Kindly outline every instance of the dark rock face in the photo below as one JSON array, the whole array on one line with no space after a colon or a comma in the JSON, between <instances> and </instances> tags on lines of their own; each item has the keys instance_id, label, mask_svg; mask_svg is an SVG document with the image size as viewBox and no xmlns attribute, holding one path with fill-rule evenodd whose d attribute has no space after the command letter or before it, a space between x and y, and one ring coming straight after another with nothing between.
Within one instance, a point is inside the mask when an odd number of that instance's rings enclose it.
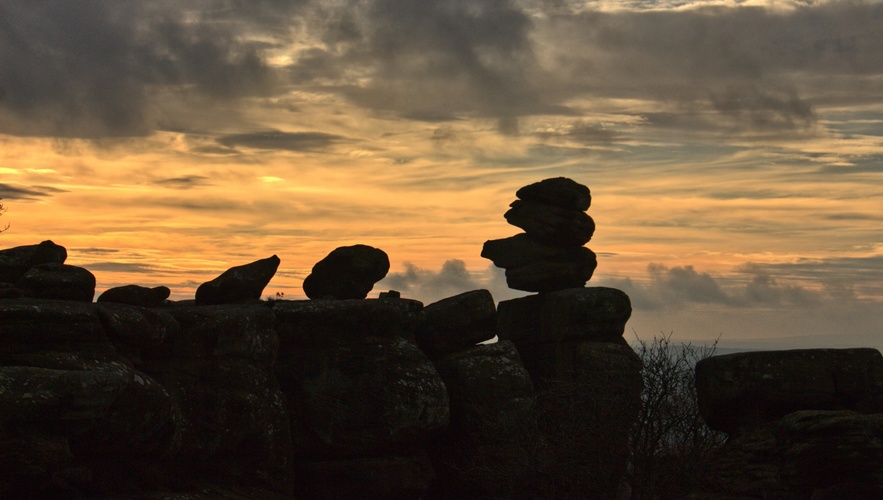
<instances>
[{"instance_id":1,"label":"dark rock face","mask_svg":"<svg viewBox=\"0 0 883 500\"><path fill-rule=\"evenodd\" d=\"M441 300L425 307L424 311L425 319L418 328L415 335L418 346L432 359L471 348L481 342L489 340L495 336L496 322L496 309L493 298L488 290L475 290Z\"/></svg>"},{"instance_id":2,"label":"dark rock face","mask_svg":"<svg viewBox=\"0 0 883 500\"><path fill-rule=\"evenodd\" d=\"M572 288L581 288L592 276L597 265L596 255L590 250L581 246L590 241L596 227L591 217L584 213L590 205L591 197L588 188L566 178L552 178L519 189L516 194L520 199L513 202L504 216L509 223L526 232L509 238L486 241L480 255L493 261L496 266L505 268L507 281L510 288L533 292L549 292Z\"/></svg>"},{"instance_id":3,"label":"dark rock face","mask_svg":"<svg viewBox=\"0 0 883 500\"><path fill-rule=\"evenodd\" d=\"M497 343L478 346L437 359L436 365L449 393L451 409L451 421L449 429L433 443L429 451L438 472L438 480L428 496L432 498L515 498L527 495L535 478L536 465L531 459L540 445L537 423L537 403L535 390L529 374L523 367L519 354L511 342L502 341Z\"/></svg>"},{"instance_id":4,"label":"dark rock face","mask_svg":"<svg viewBox=\"0 0 883 500\"><path fill-rule=\"evenodd\" d=\"M169 288L164 286L160 286L151 288L137 285L127 285L118 287L110 288L97 297L96 302L104 302L125 304L143 307L157 307L163 304L165 300L169 297L171 292Z\"/></svg>"},{"instance_id":5,"label":"dark rock face","mask_svg":"<svg viewBox=\"0 0 883 500\"><path fill-rule=\"evenodd\" d=\"M866 414L845 410L836 411L802 410L785 415L781 420L760 425L733 438L713 457L703 489L690 498L811 498L834 499L880 498L883 489L883 414Z\"/></svg>"},{"instance_id":6,"label":"dark rock face","mask_svg":"<svg viewBox=\"0 0 883 500\"><path fill-rule=\"evenodd\" d=\"M43 264L30 268L16 283L16 287L23 290L26 296L34 298L92 302L94 296L96 280L94 275L87 270L79 267L62 264L52 263Z\"/></svg>"},{"instance_id":7,"label":"dark rock face","mask_svg":"<svg viewBox=\"0 0 883 500\"><path fill-rule=\"evenodd\" d=\"M356 245L336 248L323 259L315 264L310 275L304 280L303 289L309 299L364 299L372 289L375 283L385 277L389 270L390 265L388 255L379 249L365 245Z\"/></svg>"},{"instance_id":8,"label":"dark rock face","mask_svg":"<svg viewBox=\"0 0 883 500\"><path fill-rule=\"evenodd\" d=\"M631 305L628 296L620 290L606 287L591 287L587 288L572 289L502 301L498 305L498 320L497 333L500 339L512 340L520 350L529 345L543 343L553 343L571 340L617 342L621 340L625 326L631 314Z\"/></svg>"},{"instance_id":9,"label":"dark rock face","mask_svg":"<svg viewBox=\"0 0 883 500\"><path fill-rule=\"evenodd\" d=\"M625 324L630 317L631 307L627 294L615 289L596 287L563 290L500 302L497 313L498 319L497 335L502 340L510 340L516 346L537 390L539 430L547 445L536 459L541 481L546 481L539 491L556 491L565 496L578 496L590 498L611 498L618 490L626 469L629 430L640 410L642 385L640 359L622 338Z\"/></svg>"},{"instance_id":10,"label":"dark rock face","mask_svg":"<svg viewBox=\"0 0 883 500\"><path fill-rule=\"evenodd\" d=\"M275 274L281 260L275 255L268 258L259 260L246 265L238 266L229 269L213 280L200 285L196 291L195 300L196 305L209 305L232 304L259 300L264 289Z\"/></svg>"},{"instance_id":11,"label":"dark rock face","mask_svg":"<svg viewBox=\"0 0 883 500\"><path fill-rule=\"evenodd\" d=\"M63 264L68 256L65 248L52 242L50 239L37 245L29 245L0 250L0 282L15 283L30 269L36 266L44 264Z\"/></svg>"},{"instance_id":12,"label":"dark rock face","mask_svg":"<svg viewBox=\"0 0 883 500\"><path fill-rule=\"evenodd\" d=\"M699 362L696 367L696 379L700 411L710 428L733 435L744 429L751 428L763 423L775 421L796 410L824 410L857 409L863 402L883 396L883 356L875 349L808 349L803 350L739 353L708 358Z\"/></svg>"},{"instance_id":13,"label":"dark rock face","mask_svg":"<svg viewBox=\"0 0 883 500\"><path fill-rule=\"evenodd\" d=\"M295 468L298 474L317 474L327 481L334 482L334 471L347 477L372 477L368 484L388 498L403 498L413 494L414 488L428 485L435 473L421 458L425 444L447 426L450 412L446 388L435 368L414 342L414 331L422 317L422 303L385 297L384 299L320 300L275 303L273 307L280 340L280 351L275 370L288 402L294 446ZM297 484L297 494L306 497L315 495L314 485ZM350 491L338 483L328 490L349 498Z\"/></svg>"}]
</instances>

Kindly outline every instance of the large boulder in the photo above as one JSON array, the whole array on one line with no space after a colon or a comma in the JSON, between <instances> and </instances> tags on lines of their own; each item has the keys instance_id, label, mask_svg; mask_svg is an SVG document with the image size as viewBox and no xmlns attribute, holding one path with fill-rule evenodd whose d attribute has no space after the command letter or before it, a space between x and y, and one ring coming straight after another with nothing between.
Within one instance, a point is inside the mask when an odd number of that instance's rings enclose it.
<instances>
[{"instance_id":1,"label":"large boulder","mask_svg":"<svg viewBox=\"0 0 883 500\"><path fill-rule=\"evenodd\" d=\"M21 277L16 282L16 287L22 289L26 296L34 298L92 302L94 297L96 280L94 275L86 269L80 267L56 263L36 265L31 268Z\"/></svg>"},{"instance_id":2,"label":"large boulder","mask_svg":"<svg viewBox=\"0 0 883 500\"><path fill-rule=\"evenodd\" d=\"M99 295L95 302L101 302L125 304L143 307L157 307L163 304L170 295L171 292L169 288L164 286L159 286L151 288L133 284L111 288Z\"/></svg>"},{"instance_id":3,"label":"large boulder","mask_svg":"<svg viewBox=\"0 0 883 500\"><path fill-rule=\"evenodd\" d=\"M745 352L712 357L699 361L696 366L696 384L700 412L710 428L733 435L760 424L777 420L789 413L799 410L854 410L883 395L883 356L878 350L867 348L850 349L810 349L782 351Z\"/></svg>"},{"instance_id":4,"label":"large boulder","mask_svg":"<svg viewBox=\"0 0 883 500\"><path fill-rule=\"evenodd\" d=\"M532 292L554 292L560 290L583 288L586 282L590 280L597 265L596 255L587 248L577 246L578 252L577 257L572 260L545 260L533 262L525 266L508 268L505 273L508 287L515 289Z\"/></svg>"},{"instance_id":5,"label":"large boulder","mask_svg":"<svg viewBox=\"0 0 883 500\"><path fill-rule=\"evenodd\" d=\"M33 267L44 264L63 264L67 257L67 251L63 246L57 245L50 240L46 240L37 245L29 245L0 250L0 282L14 283Z\"/></svg>"},{"instance_id":6,"label":"large boulder","mask_svg":"<svg viewBox=\"0 0 883 500\"><path fill-rule=\"evenodd\" d=\"M614 342L620 340L624 332L625 325L631 314L631 305L628 295L618 289L603 287L591 287L570 289L518 298L499 302L497 310L497 334L500 339L513 341L520 351L526 345L541 343L553 343L571 340L585 340Z\"/></svg>"},{"instance_id":7,"label":"large boulder","mask_svg":"<svg viewBox=\"0 0 883 500\"><path fill-rule=\"evenodd\" d=\"M481 342L489 340L495 336L496 320L496 307L491 293L487 290L474 290L446 298L424 307L425 321L419 325L415 335L418 346L432 359L470 348Z\"/></svg>"},{"instance_id":8,"label":"large boulder","mask_svg":"<svg viewBox=\"0 0 883 500\"><path fill-rule=\"evenodd\" d=\"M216 278L199 286L196 292L195 301L196 305L208 305L233 304L259 300L264 289L275 274L281 260L275 255L271 257L240 266L232 267Z\"/></svg>"},{"instance_id":9,"label":"large boulder","mask_svg":"<svg viewBox=\"0 0 883 500\"><path fill-rule=\"evenodd\" d=\"M373 288L374 284L382 279L388 273L390 265L388 256L384 251L370 246L358 245L339 247L315 264L310 275L304 280L303 289L309 299L364 299Z\"/></svg>"}]
</instances>

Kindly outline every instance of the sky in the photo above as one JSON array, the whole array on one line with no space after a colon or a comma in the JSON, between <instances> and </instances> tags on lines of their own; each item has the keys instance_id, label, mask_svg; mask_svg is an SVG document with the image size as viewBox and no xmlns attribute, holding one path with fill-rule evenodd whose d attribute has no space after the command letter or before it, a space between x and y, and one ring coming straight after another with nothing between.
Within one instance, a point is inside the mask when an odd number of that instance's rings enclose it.
<instances>
[{"instance_id":1,"label":"sky","mask_svg":"<svg viewBox=\"0 0 883 500\"><path fill-rule=\"evenodd\" d=\"M300 285L313 265L336 247L360 243L383 249L391 259L390 273L371 293L392 289L426 304L468 290L487 287L499 302L525 294L507 288L502 271L480 256L483 242L519 233L502 218L519 187L550 177L567 176L591 188L595 235L589 244L600 264L588 286L618 287L630 295L634 311L625 333L628 339L664 334L690 341L773 347L883 346L883 2L807 0L155 0L0 0L0 196L8 210L0 219L0 249L50 240L68 248L68 264L89 268L97 278L96 292L126 284L171 287L173 299L191 299L197 286L231 267L277 254L282 264L264 294L305 299Z\"/></svg>"}]
</instances>

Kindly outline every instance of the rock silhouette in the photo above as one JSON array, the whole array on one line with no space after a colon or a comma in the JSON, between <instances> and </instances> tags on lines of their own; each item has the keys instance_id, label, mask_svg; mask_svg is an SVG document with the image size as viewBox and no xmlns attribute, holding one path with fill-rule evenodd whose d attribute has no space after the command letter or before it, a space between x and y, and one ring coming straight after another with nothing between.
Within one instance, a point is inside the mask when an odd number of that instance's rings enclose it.
<instances>
[{"instance_id":1,"label":"rock silhouette","mask_svg":"<svg viewBox=\"0 0 883 500\"><path fill-rule=\"evenodd\" d=\"M560 177L545 180L523 187L516 192L517 200L510 204L510 209L503 215L509 224L524 229L524 233L508 238L486 241L480 255L491 260L495 265L506 269L507 284L510 288L533 292L548 292L570 288L581 288L591 278L597 265L596 255L589 249L582 246L591 239L595 229L594 221L584 212L589 208L591 201L590 191L587 187L567 178Z\"/></svg>"},{"instance_id":2,"label":"rock silhouette","mask_svg":"<svg viewBox=\"0 0 883 500\"><path fill-rule=\"evenodd\" d=\"M365 245L358 245L339 247L315 264L310 275L304 280L303 287L304 293L311 299L364 299L373 288L375 283L385 277L389 270L390 265L388 255L379 249Z\"/></svg>"},{"instance_id":3,"label":"rock silhouette","mask_svg":"<svg viewBox=\"0 0 883 500\"><path fill-rule=\"evenodd\" d=\"M161 286L150 288L137 285L127 285L123 286L110 288L97 297L96 302L107 302L134 305L144 307L157 307L163 304L166 299L170 296L171 290L167 287Z\"/></svg>"},{"instance_id":4,"label":"rock silhouette","mask_svg":"<svg viewBox=\"0 0 883 500\"><path fill-rule=\"evenodd\" d=\"M264 289L274 275L280 263L280 259L275 255L245 265L232 267L213 280L200 285L196 291L195 300L196 305L214 305L240 303L246 301L260 299Z\"/></svg>"}]
</instances>

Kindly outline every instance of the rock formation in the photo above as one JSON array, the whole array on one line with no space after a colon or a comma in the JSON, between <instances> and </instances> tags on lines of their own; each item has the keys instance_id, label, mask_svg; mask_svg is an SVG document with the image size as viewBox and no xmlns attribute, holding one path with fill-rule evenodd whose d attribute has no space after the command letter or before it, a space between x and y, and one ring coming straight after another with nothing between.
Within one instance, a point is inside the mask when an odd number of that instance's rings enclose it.
<instances>
[{"instance_id":1,"label":"rock formation","mask_svg":"<svg viewBox=\"0 0 883 500\"><path fill-rule=\"evenodd\" d=\"M303 282L304 293L311 299L364 299L372 289L375 283L385 277L389 270L390 264L387 254L379 249L362 244L358 245L340 247L334 250L327 256L315 264L310 275Z\"/></svg>"},{"instance_id":2,"label":"rock formation","mask_svg":"<svg viewBox=\"0 0 883 500\"><path fill-rule=\"evenodd\" d=\"M567 178L559 177L544 180L521 188L515 193L519 199L510 204L510 210L503 215L509 223L524 230L524 233L509 238L485 241L481 255L491 260L498 267L505 268L507 281L510 288L534 292L544 292L583 287L591 277L597 264L595 253L582 246L591 239L595 229L594 221L584 212L589 208L591 200L590 192L587 187Z\"/></svg>"},{"instance_id":3,"label":"rock formation","mask_svg":"<svg viewBox=\"0 0 883 500\"><path fill-rule=\"evenodd\" d=\"M696 376L700 410L709 427L729 433L730 439L715 455L709 466L704 488L691 498L880 498L883 494L883 355L875 349L808 349L804 350L739 353L708 358L697 363Z\"/></svg>"}]
</instances>

